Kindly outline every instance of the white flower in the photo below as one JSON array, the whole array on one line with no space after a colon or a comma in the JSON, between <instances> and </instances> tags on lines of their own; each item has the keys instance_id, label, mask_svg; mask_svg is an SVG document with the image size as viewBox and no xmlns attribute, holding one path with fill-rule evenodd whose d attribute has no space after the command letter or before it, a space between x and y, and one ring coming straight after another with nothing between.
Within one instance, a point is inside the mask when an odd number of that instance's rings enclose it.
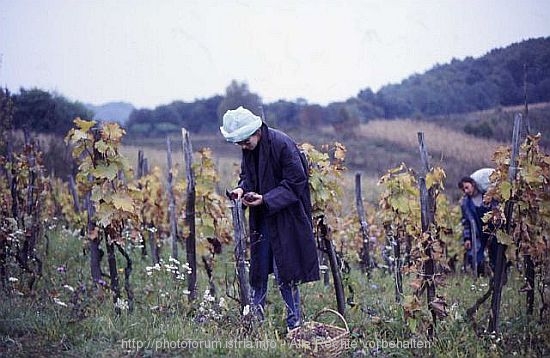
<instances>
[{"instance_id":1,"label":"white flower","mask_svg":"<svg viewBox=\"0 0 550 358\"><path fill-rule=\"evenodd\" d=\"M63 302L57 298L54 298L54 302L59 305L65 307L67 307L67 304Z\"/></svg>"},{"instance_id":2,"label":"white flower","mask_svg":"<svg viewBox=\"0 0 550 358\"><path fill-rule=\"evenodd\" d=\"M178 271L178 266L174 265L170 265L166 264L164 266L166 271L168 272L172 272L177 273Z\"/></svg>"},{"instance_id":3,"label":"white flower","mask_svg":"<svg viewBox=\"0 0 550 358\"><path fill-rule=\"evenodd\" d=\"M248 305L244 306L243 311L243 315L246 316L250 313L250 307L251 306Z\"/></svg>"},{"instance_id":4,"label":"white flower","mask_svg":"<svg viewBox=\"0 0 550 358\"><path fill-rule=\"evenodd\" d=\"M151 276L153 272L152 272L153 270L160 271L161 269L160 265L158 263L153 266L146 266L146 269L147 275Z\"/></svg>"},{"instance_id":5,"label":"white flower","mask_svg":"<svg viewBox=\"0 0 550 358\"><path fill-rule=\"evenodd\" d=\"M219 307L226 309L227 309L227 304L224 298L222 297L220 297L219 302Z\"/></svg>"},{"instance_id":6,"label":"white flower","mask_svg":"<svg viewBox=\"0 0 550 358\"><path fill-rule=\"evenodd\" d=\"M192 272L192 270L188 263L186 263L182 266L183 270L187 271L187 274L191 274Z\"/></svg>"},{"instance_id":7,"label":"white flower","mask_svg":"<svg viewBox=\"0 0 550 358\"><path fill-rule=\"evenodd\" d=\"M8 280L10 282L17 282L20 280L17 278L13 277L9 277Z\"/></svg>"},{"instance_id":8,"label":"white flower","mask_svg":"<svg viewBox=\"0 0 550 358\"><path fill-rule=\"evenodd\" d=\"M120 298L117 298L117 303L116 301L115 307L116 307L122 310L126 310L130 307L129 306L128 302Z\"/></svg>"},{"instance_id":9,"label":"white flower","mask_svg":"<svg viewBox=\"0 0 550 358\"><path fill-rule=\"evenodd\" d=\"M215 299L212 295L211 297L210 290L208 289L206 290L205 291L203 297L203 301L212 302L216 301L215 300Z\"/></svg>"},{"instance_id":10,"label":"white flower","mask_svg":"<svg viewBox=\"0 0 550 358\"><path fill-rule=\"evenodd\" d=\"M177 259L170 257L169 260L169 262L172 262L177 265L180 265L180 263Z\"/></svg>"},{"instance_id":11,"label":"white flower","mask_svg":"<svg viewBox=\"0 0 550 358\"><path fill-rule=\"evenodd\" d=\"M67 285L62 286L72 292L76 291L75 290L72 286L65 284Z\"/></svg>"}]
</instances>

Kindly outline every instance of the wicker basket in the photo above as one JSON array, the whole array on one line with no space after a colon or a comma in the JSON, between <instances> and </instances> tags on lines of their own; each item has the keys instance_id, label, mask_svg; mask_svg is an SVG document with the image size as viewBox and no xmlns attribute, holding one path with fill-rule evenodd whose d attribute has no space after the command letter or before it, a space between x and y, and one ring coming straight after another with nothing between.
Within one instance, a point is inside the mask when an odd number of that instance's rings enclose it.
<instances>
[{"instance_id":1,"label":"wicker basket","mask_svg":"<svg viewBox=\"0 0 550 358\"><path fill-rule=\"evenodd\" d=\"M317 357L339 357L345 349L349 347L349 327L344 317L339 312L326 308L320 311L314 316L313 321L305 322L299 327L288 332L287 337L289 341L289 345L299 349L307 355ZM326 313L330 313L335 315L342 321L345 328L339 327L334 325L317 322L318 317Z\"/></svg>"}]
</instances>

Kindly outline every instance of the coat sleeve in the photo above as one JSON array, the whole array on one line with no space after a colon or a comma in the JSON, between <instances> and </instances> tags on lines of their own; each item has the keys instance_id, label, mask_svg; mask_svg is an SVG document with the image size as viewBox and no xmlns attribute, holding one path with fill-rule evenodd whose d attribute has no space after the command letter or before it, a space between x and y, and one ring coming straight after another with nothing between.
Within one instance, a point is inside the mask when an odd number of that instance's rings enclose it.
<instances>
[{"instance_id":1,"label":"coat sleeve","mask_svg":"<svg viewBox=\"0 0 550 358\"><path fill-rule=\"evenodd\" d=\"M307 176L304 170L298 149L287 144L283 147L279 156L279 164L281 172L281 179L278 184L274 188L263 194L263 200L267 215L272 215L277 213L283 209L300 201L300 197L304 190L308 190L308 183Z\"/></svg>"},{"instance_id":2,"label":"coat sleeve","mask_svg":"<svg viewBox=\"0 0 550 358\"><path fill-rule=\"evenodd\" d=\"M461 209L462 215L461 222L463 229L463 241L471 241L471 222L470 218L468 214L468 209L466 208L466 204L464 198L461 204Z\"/></svg>"}]
</instances>

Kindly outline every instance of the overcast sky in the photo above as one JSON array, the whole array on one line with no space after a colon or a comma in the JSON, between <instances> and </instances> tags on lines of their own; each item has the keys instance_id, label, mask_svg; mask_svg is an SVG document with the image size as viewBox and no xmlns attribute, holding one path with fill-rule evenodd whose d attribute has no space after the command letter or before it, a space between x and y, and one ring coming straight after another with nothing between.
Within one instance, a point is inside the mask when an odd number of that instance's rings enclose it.
<instances>
[{"instance_id":1,"label":"overcast sky","mask_svg":"<svg viewBox=\"0 0 550 358\"><path fill-rule=\"evenodd\" d=\"M16 92L22 87L55 91L72 100L97 104L113 101L127 101L138 107L150 108L176 100L191 101L224 93L232 79L245 83L268 104L280 99L293 100L304 97L309 103L325 104L346 99L369 87L375 91L388 83L397 83L415 73L422 73L437 64L449 63L452 58L479 57L490 51L525 39L550 36L550 0L426 0L408 1L386 0L341 1L317 0L252 0L173 0L0 0L0 85Z\"/></svg>"}]
</instances>

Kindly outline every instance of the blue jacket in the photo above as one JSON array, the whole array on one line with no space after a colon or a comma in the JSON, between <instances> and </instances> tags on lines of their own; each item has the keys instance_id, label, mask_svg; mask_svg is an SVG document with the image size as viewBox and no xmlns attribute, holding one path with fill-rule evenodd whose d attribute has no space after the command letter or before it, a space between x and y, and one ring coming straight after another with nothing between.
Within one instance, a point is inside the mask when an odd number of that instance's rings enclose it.
<instances>
[{"instance_id":1,"label":"blue jacket","mask_svg":"<svg viewBox=\"0 0 550 358\"><path fill-rule=\"evenodd\" d=\"M255 243L259 240L260 220L264 220L269 231L269 239L281 282L298 283L314 281L320 279L316 244L313 234L313 228L308 177L302 162L299 149L294 141L284 133L268 127L264 123L261 128L261 139L258 145L258 164L256 164L253 152L248 150L242 150L241 172L239 186L246 192L253 191L263 195L263 204L258 207L250 207L249 218L251 249L250 281L252 286L258 286L262 280L258 269L261 256L255 248Z\"/></svg>"},{"instance_id":2,"label":"blue jacket","mask_svg":"<svg viewBox=\"0 0 550 358\"><path fill-rule=\"evenodd\" d=\"M488 229L484 230L483 229L484 224L482 220L483 216L493 208L496 204L496 202L488 204L483 203L479 206L475 206L473 200L468 196L464 196L461 202L462 218L461 222L463 227L463 238L464 242L472 239L472 231L475 230L477 241L476 239L477 253L477 263L479 264L483 261L484 255L484 251L487 245L488 240L491 236L491 224ZM468 256L472 257L472 249L468 249ZM473 221L476 224L472 227L471 222Z\"/></svg>"}]
</instances>

